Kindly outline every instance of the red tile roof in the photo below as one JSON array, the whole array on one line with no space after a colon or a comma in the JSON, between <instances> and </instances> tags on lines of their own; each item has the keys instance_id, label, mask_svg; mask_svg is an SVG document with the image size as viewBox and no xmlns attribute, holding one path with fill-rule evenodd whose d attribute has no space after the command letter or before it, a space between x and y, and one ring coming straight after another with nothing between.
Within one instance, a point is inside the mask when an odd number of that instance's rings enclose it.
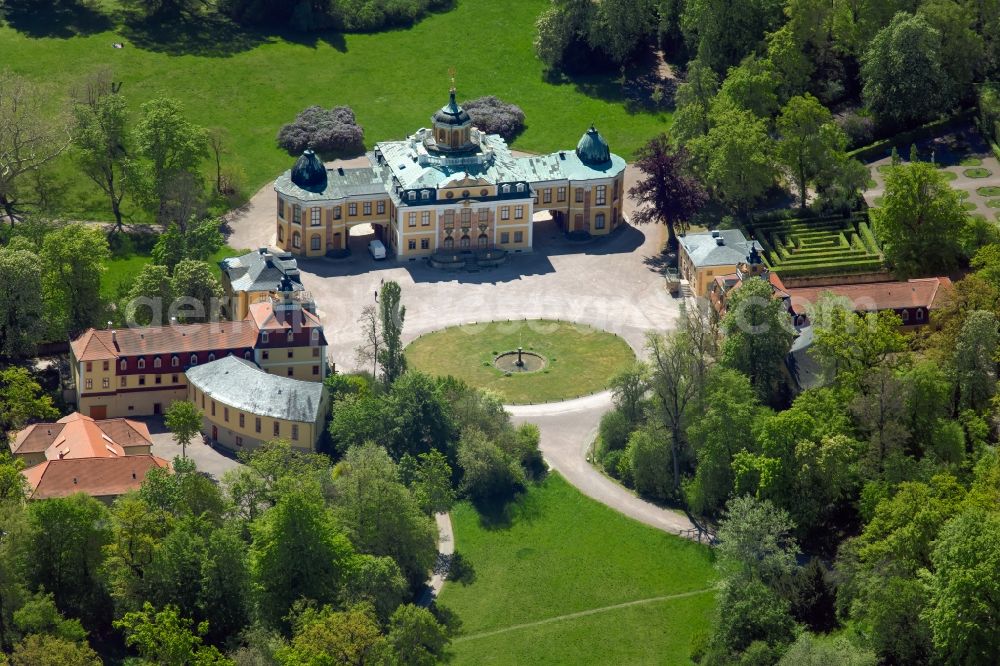
<instances>
[{"instance_id":1,"label":"red tile roof","mask_svg":"<svg viewBox=\"0 0 1000 666\"><path fill-rule=\"evenodd\" d=\"M932 310L945 290L953 285L948 277L935 277L902 281L795 288L787 289L793 311L799 314L803 313L806 304L815 303L823 293L829 292L848 298L858 312L888 310L896 310L921 307Z\"/></svg>"},{"instance_id":2,"label":"red tile roof","mask_svg":"<svg viewBox=\"0 0 1000 666\"><path fill-rule=\"evenodd\" d=\"M97 421L80 413L74 413L54 423L40 423L29 426L18 433L10 445L11 450L15 455L44 452L47 459L73 459L95 457L116 457L129 455L131 448L151 446L152 442L147 426L142 423L122 418Z\"/></svg>"},{"instance_id":3,"label":"red tile roof","mask_svg":"<svg viewBox=\"0 0 1000 666\"><path fill-rule=\"evenodd\" d=\"M307 310L300 308L288 311L275 311L270 302L260 302L249 305L248 319L252 319L260 330L280 330L294 328L318 327L322 325L317 316Z\"/></svg>"},{"instance_id":4,"label":"red tile roof","mask_svg":"<svg viewBox=\"0 0 1000 666\"><path fill-rule=\"evenodd\" d=\"M122 356L135 356L193 352L254 347L258 332L253 320L245 320L236 322L218 322L116 330L89 330L71 344L77 361L110 359Z\"/></svg>"},{"instance_id":5,"label":"red tile roof","mask_svg":"<svg viewBox=\"0 0 1000 666\"><path fill-rule=\"evenodd\" d=\"M166 460L149 454L109 458L86 458L57 460L48 460L22 472L28 482L30 499L42 499L64 497L80 492L96 497L115 497L138 488L150 470L156 468L170 469Z\"/></svg>"}]
</instances>

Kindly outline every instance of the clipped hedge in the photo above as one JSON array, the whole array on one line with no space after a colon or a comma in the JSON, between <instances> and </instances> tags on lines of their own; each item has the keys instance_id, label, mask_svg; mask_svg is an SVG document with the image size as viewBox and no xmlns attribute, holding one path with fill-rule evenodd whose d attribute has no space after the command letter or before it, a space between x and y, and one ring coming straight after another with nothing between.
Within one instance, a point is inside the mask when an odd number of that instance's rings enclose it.
<instances>
[{"instance_id":1,"label":"clipped hedge","mask_svg":"<svg viewBox=\"0 0 1000 666\"><path fill-rule=\"evenodd\" d=\"M966 109L946 118L930 122L908 131L903 132L848 152L847 155L864 163L871 162L889 156L893 147L902 145L907 146L918 141L933 137L954 125L967 122L976 115L975 109Z\"/></svg>"}]
</instances>

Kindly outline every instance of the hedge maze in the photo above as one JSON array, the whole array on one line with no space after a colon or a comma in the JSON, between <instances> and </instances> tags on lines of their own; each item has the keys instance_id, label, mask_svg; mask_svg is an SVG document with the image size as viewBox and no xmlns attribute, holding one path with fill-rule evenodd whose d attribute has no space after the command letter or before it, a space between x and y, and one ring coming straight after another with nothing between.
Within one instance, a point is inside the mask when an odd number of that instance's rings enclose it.
<instances>
[{"instance_id":1,"label":"hedge maze","mask_svg":"<svg viewBox=\"0 0 1000 666\"><path fill-rule=\"evenodd\" d=\"M765 264L783 278L862 273L878 271L884 269L884 257L864 215L850 218L838 217L803 219L783 219L752 222L746 231L762 245Z\"/></svg>"}]
</instances>

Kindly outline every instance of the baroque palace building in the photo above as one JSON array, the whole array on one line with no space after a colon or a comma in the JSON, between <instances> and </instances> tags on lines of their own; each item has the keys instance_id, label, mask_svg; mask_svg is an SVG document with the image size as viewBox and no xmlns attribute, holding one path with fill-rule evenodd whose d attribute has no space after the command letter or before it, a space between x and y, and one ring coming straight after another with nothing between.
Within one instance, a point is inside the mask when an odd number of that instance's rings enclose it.
<instances>
[{"instance_id":1,"label":"baroque palace building","mask_svg":"<svg viewBox=\"0 0 1000 666\"><path fill-rule=\"evenodd\" d=\"M593 126L583 135L576 148L544 155L514 157L503 138L475 129L467 112L457 103L454 87L448 103L433 115L431 128L422 128L405 140L380 142L367 155L370 167L327 169L313 150L306 150L291 169L276 179L277 204L276 245L285 251L310 257L341 254L347 250L350 229L359 224L372 223L376 234L399 259L412 259L439 251L450 253L477 250L526 251L533 246L532 222L535 211L549 211L563 231L599 235L608 234L622 222L625 160L611 153L607 143Z\"/></svg>"}]
</instances>

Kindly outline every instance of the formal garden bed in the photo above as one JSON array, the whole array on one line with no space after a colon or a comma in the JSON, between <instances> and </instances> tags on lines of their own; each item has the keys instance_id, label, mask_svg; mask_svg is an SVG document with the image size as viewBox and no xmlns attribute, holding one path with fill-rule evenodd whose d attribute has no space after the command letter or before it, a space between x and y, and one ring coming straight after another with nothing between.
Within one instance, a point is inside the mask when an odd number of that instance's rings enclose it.
<instances>
[{"instance_id":1,"label":"formal garden bed","mask_svg":"<svg viewBox=\"0 0 1000 666\"><path fill-rule=\"evenodd\" d=\"M569 322L546 320L514 320L503 322L478 323L451 327L421 336L406 346L406 356L410 367L438 376L455 376L475 386L496 392L508 404L549 402L573 398L603 390L614 375L634 360L634 352L625 340L618 336L592 327ZM542 362L528 372L519 371L498 360L509 360L519 347Z\"/></svg>"},{"instance_id":2,"label":"formal garden bed","mask_svg":"<svg viewBox=\"0 0 1000 666\"><path fill-rule=\"evenodd\" d=\"M863 273L879 271L884 268L884 257L864 215L849 218L841 217L756 221L748 225L747 232L759 241L763 247L765 264L782 277L793 277Z\"/></svg>"},{"instance_id":3,"label":"formal garden bed","mask_svg":"<svg viewBox=\"0 0 1000 666\"><path fill-rule=\"evenodd\" d=\"M446 582L438 603L462 619L462 627L452 646L455 664L601 664L634 663L685 664L711 618L715 594L698 592L712 587L715 577L710 549L641 524L581 494L554 472L495 516L485 518L469 503L460 503L452 512L456 553L456 578ZM648 602L615 608L642 599ZM625 636L642 637L635 640L620 639Z\"/></svg>"}]
</instances>

